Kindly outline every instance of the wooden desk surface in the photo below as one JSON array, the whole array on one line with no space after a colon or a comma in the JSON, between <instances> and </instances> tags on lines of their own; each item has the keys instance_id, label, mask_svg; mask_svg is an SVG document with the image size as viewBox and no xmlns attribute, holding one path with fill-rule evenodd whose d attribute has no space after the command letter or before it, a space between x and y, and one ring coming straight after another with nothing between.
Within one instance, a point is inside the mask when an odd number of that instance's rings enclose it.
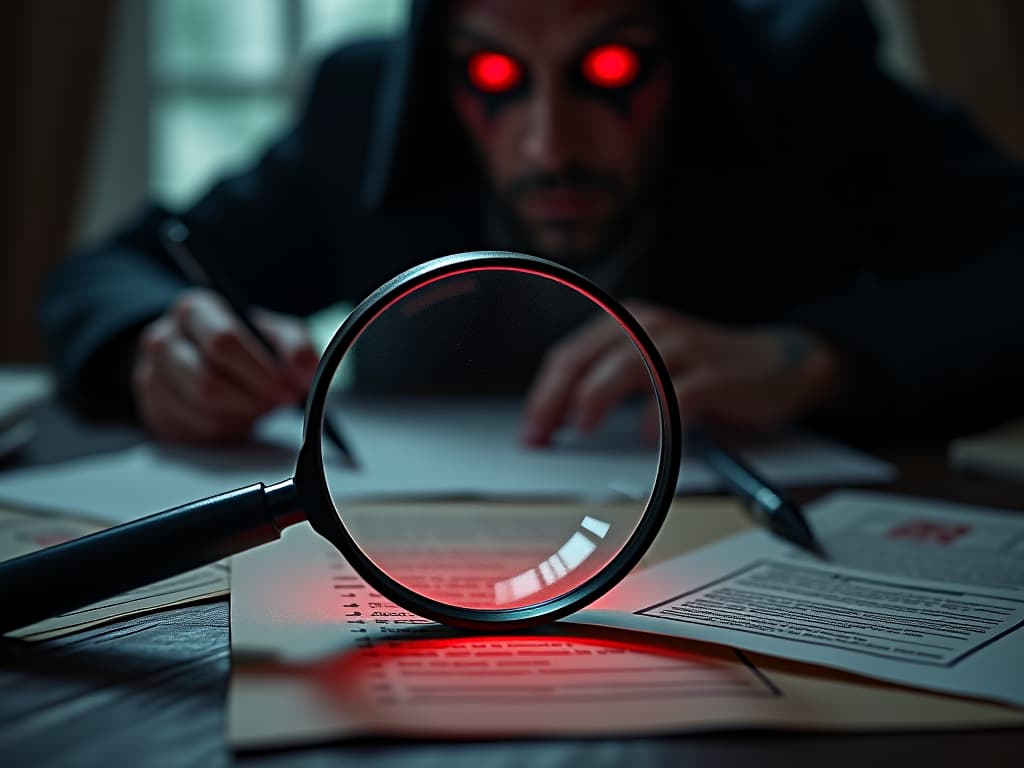
<instances>
[{"instance_id":1,"label":"wooden desk surface","mask_svg":"<svg viewBox=\"0 0 1024 768\"><path fill-rule=\"evenodd\" d=\"M1024 742L1024 729L944 733L871 734L842 735L741 732L651 738L482 742L404 742L377 740L237 757L227 748L224 736L224 705L229 666L227 599L159 612L35 645L0 639L0 764L11 766L221 766L235 763L248 766L327 766L349 761L392 766L566 765L594 767L630 765L772 765L829 767L874 765L983 766L1020 765ZM1024 486L955 475L946 470L942 446L878 451L903 469L900 481L886 489L1024 510ZM14 464L38 464L127 446L141 439L131 427L83 424L58 405L48 404L38 411L39 437ZM818 491L809 488L800 495L812 498ZM1024 674L1023 664L1011 674Z\"/></svg>"}]
</instances>

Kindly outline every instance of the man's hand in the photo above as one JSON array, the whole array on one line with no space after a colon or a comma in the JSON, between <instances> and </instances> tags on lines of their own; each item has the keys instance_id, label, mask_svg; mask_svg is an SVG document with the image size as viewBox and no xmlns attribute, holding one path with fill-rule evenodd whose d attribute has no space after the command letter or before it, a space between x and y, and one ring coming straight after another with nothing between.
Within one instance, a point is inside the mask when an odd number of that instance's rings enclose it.
<instances>
[{"instance_id":1,"label":"man's hand","mask_svg":"<svg viewBox=\"0 0 1024 768\"><path fill-rule=\"evenodd\" d=\"M132 372L132 389L143 424L158 437L193 442L222 442L243 437L257 418L279 405L298 401L307 390L319 359L302 324L298 319L261 310L254 313L253 321L278 352L280 363L253 337L220 296L203 288L185 290L165 314L144 328L140 335Z\"/></svg>"},{"instance_id":2,"label":"man's hand","mask_svg":"<svg viewBox=\"0 0 1024 768\"><path fill-rule=\"evenodd\" d=\"M843 383L843 366L838 354L814 335L792 328L737 329L706 323L662 307L639 302L625 304L651 337L668 367L684 423L692 419L750 428L767 428L780 425L836 397ZM651 391L648 374L633 344L610 318L600 318L551 348L531 388L526 404L523 440L531 445L547 445L555 431L565 422L583 431L592 430L622 399Z\"/></svg>"}]
</instances>

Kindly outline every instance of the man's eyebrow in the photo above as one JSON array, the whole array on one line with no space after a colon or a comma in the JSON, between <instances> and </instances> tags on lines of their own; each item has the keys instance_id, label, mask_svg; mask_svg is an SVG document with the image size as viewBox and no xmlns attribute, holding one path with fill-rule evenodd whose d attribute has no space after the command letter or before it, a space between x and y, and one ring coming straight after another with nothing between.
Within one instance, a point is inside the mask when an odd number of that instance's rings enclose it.
<instances>
[{"instance_id":1,"label":"man's eyebrow","mask_svg":"<svg viewBox=\"0 0 1024 768\"><path fill-rule=\"evenodd\" d=\"M627 30L642 27L660 37L662 33L657 20L650 11L643 11L631 10L608 21L588 36L587 40L592 43L613 37Z\"/></svg>"},{"instance_id":2,"label":"man's eyebrow","mask_svg":"<svg viewBox=\"0 0 1024 768\"><path fill-rule=\"evenodd\" d=\"M452 36L464 38L483 47L502 50L507 47L484 32L481 31L470 24L463 22L453 31Z\"/></svg>"}]
</instances>

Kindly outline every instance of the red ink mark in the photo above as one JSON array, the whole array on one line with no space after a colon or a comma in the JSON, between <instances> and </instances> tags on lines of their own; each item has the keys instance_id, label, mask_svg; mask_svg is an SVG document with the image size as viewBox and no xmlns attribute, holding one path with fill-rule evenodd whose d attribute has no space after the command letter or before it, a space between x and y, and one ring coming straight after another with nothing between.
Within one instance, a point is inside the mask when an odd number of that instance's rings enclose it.
<instances>
[{"instance_id":1,"label":"red ink mark","mask_svg":"<svg viewBox=\"0 0 1024 768\"><path fill-rule=\"evenodd\" d=\"M969 524L947 524L924 520L913 520L901 524L888 531L887 537L895 539L910 539L922 542L928 542L943 545L949 545L972 530Z\"/></svg>"},{"instance_id":2,"label":"red ink mark","mask_svg":"<svg viewBox=\"0 0 1024 768\"><path fill-rule=\"evenodd\" d=\"M56 545L78 538L83 532L65 529L56 528L54 529L40 531L29 534L28 539L33 545L39 548L43 548Z\"/></svg>"}]
</instances>

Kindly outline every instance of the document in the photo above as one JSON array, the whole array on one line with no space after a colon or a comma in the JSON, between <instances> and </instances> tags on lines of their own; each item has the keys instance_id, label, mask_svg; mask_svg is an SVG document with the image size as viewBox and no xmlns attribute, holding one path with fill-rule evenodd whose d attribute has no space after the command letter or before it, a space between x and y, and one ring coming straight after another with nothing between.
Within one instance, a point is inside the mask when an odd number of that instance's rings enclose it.
<instances>
[{"instance_id":1,"label":"document","mask_svg":"<svg viewBox=\"0 0 1024 768\"><path fill-rule=\"evenodd\" d=\"M1017 726L1024 723L1024 713L1002 706L923 693L730 648L586 624L581 615L525 632L484 634L462 633L422 619L389 602L364 582L330 546L303 524L287 530L280 541L232 558L231 636L232 667L227 710L228 741L239 751L368 736L431 738L507 738L541 736L624 735L760 727L803 730L928 729ZM659 544L658 557L702 542L709 536L743 527L744 513L729 499L677 499ZM369 504L357 512L373 516L383 524L406 525L397 506ZM452 505L453 529L470 526L477 511L473 504Z\"/></svg>"},{"instance_id":2,"label":"document","mask_svg":"<svg viewBox=\"0 0 1024 768\"><path fill-rule=\"evenodd\" d=\"M614 424L582 445L569 440L555 462L550 452L524 447L518 441L518 411L508 403L469 408L442 402L426 407L395 401L378 401L345 408L335 415L360 461L358 471L328 458L326 467L332 490L341 501L393 498L592 497L595 493L643 499L648 494L656 460L649 445L641 449L629 438L618 439ZM301 439L302 423L290 409L269 415L258 425L253 443L213 449L149 443L118 452L47 466L0 473L0 498L14 504L64 510L118 523L256 482L274 483L292 476ZM854 484L879 482L892 478L892 466L874 457L812 434L787 432L749 441L737 448L770 480L784 487L835 482ZM684 457L678 489L680 493L712 491L720 487L718 477L697 459Z\"/></svg>"},{"instance_id":3,"label":"document","mask_svg":"<svg viewBox=\"0 0 1024 768\"><path fill-rule=\"evenodd\" d=\"M829 555L832 562L877 573L892 574L972 585L1024 591L1024 511L1002 511L928 498L866 491L845 490L831 493L811 506L811 519L816 530L828 541Z\"/></svg>"},{"instance_id":4,"label":"document","mask_svg":"<svg viewBox=\"0 0 1024 768\"><path fill-rule=\"evenodd\" d=\"M835 668L905 685L1024 706L1024 675L1016 674L1024 651L1024 585L1020 578L1020 543L1024 534L1024 517L917 499L866 493L842 492L810 507L810 521L831 560L821 561L760 530L745 532L628 577L620 586L578 616L583 621L698 640Z\"/></svg>"},{"instance_id":5,"label":"document","mask_svg":"<svg viewBox=\"0 0 1024 768\"><path fill-rule=\"evenodd\" d=\"M948 460L951 467L964 472L1018 481L1024 478L1024 420L1014 420L985 431L956 438L951 441L948 448Z\"/></svg>"},{"instance_id":6,"label":"document","mask_svg":"<svg viewBox=\"0 0 1024 768\"><path fill-rule=\"evenodd\" d=\"M53 390L52 376L44 369L34 366L5 366L5 370L0 371L0 461L17 452L29 443L35 435L35 427L27 415L33 406L50 395Z\"/></svg>"},{"instance_id":7,"label":"document","mask_svg":"<svg viewBox=\"0 0 1024 768\"><path fill-rule=\"evenodd\" d=\"M219 597L228 594L229 578L225 565L213 564L119 595L107 600L10 632L7 636L31 641L48 639L145 612ZM104 525L66 516L35 513L0 507L0 560L8 559L98 531Z\"/></svg>"},{"instance_id":8,"label":"document","mask_svg":"<svg viewBox=\"0 0 1024 768\"><path fill-rule=\"evenodd\" d=\"M55 509L112 524L121 523L257 482L272 483L292 477L295 467L295 452L278 446L262 444L209 448L147 442L124 450L52 464L0 473L0 501L26 508Z\"/></svg>"}]
</instances>

